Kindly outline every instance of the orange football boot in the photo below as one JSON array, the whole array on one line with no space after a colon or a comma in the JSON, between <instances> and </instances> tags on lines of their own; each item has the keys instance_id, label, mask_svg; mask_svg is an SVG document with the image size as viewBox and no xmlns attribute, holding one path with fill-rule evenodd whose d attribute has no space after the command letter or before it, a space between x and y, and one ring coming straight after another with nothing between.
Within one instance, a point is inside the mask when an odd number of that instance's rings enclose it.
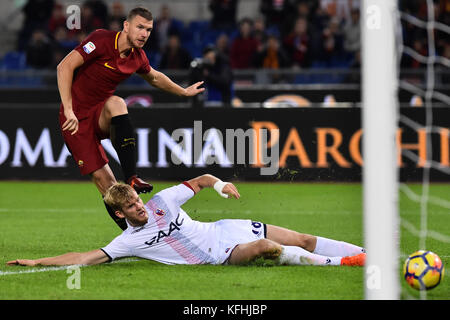
<instances>
[{"instance_id":1,"label":"orange football boot","mask_svg":"<svg viewBox=\"0 0 450 320\"><path fill-rule=\"evenodd\" d=\"M364 266L365 264L366 257L366 253L360 253L360 254L352 256L343 257L341 260L341 265L346 266Z\"/></svg>"}]
</instances>

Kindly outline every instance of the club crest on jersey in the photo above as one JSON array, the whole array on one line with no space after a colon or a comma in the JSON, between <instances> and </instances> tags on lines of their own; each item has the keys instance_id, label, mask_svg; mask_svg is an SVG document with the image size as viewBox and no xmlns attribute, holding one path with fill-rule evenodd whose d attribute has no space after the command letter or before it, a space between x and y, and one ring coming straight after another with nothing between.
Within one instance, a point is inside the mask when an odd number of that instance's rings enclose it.
<instances>
[{"instance_id":1,"label":"club crest on jersey","mask_svg":"<svg viewBox=\"0 0 450 320\"><path fill-rule=\"evenodd\" d=\"M157 208L155 212L155 214L159 216L163 216L165 213L165 211L163 209Z\"/></svg>"},{"instance_id":2,"label":"club crest on jersey","mask_svg":"<svg viewBox=\"0 0 450 320\"><path fill-rule=\"evenodd\" d=\"M96 49L96 46L91 42L89 42L83 46L83 50L88 54L89 54Z\"/></svg>"}]
</instances>

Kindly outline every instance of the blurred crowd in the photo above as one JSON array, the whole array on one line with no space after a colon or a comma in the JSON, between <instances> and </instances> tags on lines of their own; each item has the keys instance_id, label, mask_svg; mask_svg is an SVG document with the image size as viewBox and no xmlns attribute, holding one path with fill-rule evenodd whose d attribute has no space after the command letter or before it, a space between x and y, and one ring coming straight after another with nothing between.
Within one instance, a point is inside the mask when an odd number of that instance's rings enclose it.
<instances>
[{"instance_id":1,"label":"blurred crowd","mask_svg":"<svg viewBox=\"0 0 450 320\"><path fill-rule=\"evenodd\" d=\"M170 4L161 6L160 12L154 12L154 31L144 49L147 53L153 67L161 69L189 69L192 60L203 55L205 48L213 46L219 58L233 69L325 68L359 68L361 43L360 34L360 0L260 0L259 10L254 17L247 17L237 21L237 9L239 0L209 0L209 8L212 17L210 21L196 21L186 22L171 15ZM66 8L56 0L29 0L23 9L25 17L23 27L18 37L17 50L26 53L28 65L35 68L54 68L64 56L92 31L99 28L121 31L126 15L123 1L107 2L100 0L86 0L81 7L81 28L69 30L66 25ZM403 43L423 55L427 55L427 31L404 21L403 26ZM427 20L426 0L399 0L400 9L423 20ZM450 3L445 0L435 0L435 20L449 25ZM438 55L450 58L450 43L447 35L437 32L435 36ZM419 68L423 66L420 62L406 55L402 60L402 67Z\"/></svg>"},{"instance_id":2,"label":"blurred crowd","mask_svg":"<svg viewBox=\"0 0 450 320\"><path fill-rule=\"evenodd\" d=\"M402 21L402 28L403 45L411 48L421 55L425 56L429 56L428 47L428 39L427 30L424 28L420 28L404 19ZM423 21L428 21L428 10L426 1L420 0L400 0L399 7L401 11ZM444 32L436 28L433 35L434 37L436 55L445 57L450 60L450 34ZM446 0L434 0L434 18L436 22L449 26L450 24L450 1ZM411 57L403 57L402 62L403 67L413 68L424 67L425 65Z\"/></svg>"}]
</instances>

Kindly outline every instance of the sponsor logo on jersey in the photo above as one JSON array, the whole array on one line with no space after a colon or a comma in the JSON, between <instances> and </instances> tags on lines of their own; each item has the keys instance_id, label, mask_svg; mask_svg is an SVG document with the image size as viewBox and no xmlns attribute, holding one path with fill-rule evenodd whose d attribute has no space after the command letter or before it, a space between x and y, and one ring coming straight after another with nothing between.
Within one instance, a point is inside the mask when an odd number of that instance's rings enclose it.
<instances>
[{"instance_id":1,"label":"sponsor logo on jersey","mask_svg":"<svg viewBox=\"0 0 450 320\"><path fill-rule=\"evenodd\" d=\"M231 248L230 247L225 249L225 253L228 253Z\"/></svg>"},{"instance_id":2,"label":"sponsor logo on jersey","mask_svg":"<svg viewBox=\"0 0 450 320\"><path fill-rule=\"evenodd\" d=\"M163 209L157 208L155 212L155 214L159 216L163 216L165 213L165 211Z\"/></svg>"},{"instance_id":3,"label":"sponsor logo on jersey","mask_svg":"<svg viewBox=\"0 0 450 320\"><path fill-rule=\"evenodd\" d=\"M108 64L108 62L106 62L105 61L104 66L110 69L114 70L117 69L113 67Z\"/></svg>"},{"instance_id":4,"label":"sponsor logo on jersey","mask_svg":"<svg viewBox=\"0 0 450 320\"><path fill-rule=\"evenodd\" d=\"M184 221L184 218L180 220L179 221L180 215L178 214L177 218L173 221L171 221L169 225L169 229L165 231L161 230L154 236L149 240L144 243L148 245L149 246L151 246L160 242L164 238L169 236L174 232L178 230L180 230L180 228Z\"/></svg>"},{"instance_id":5,"label":"sponsor logo on jersey","mask_svg":"<svg viewBox=\"0 0 450 320\"><path fill-rule=\"evenodd\" d=\"M85 166L84 165L84 161L83 160L79 160L78 162L78 166L81 167Z\"/></svg>"},{"instance_id":6,"label":"sponsor logo on jersey","mask_svg":"<svg viewBox=\"0 0 450 320\"><path fill-rule=\"evenodd\" d=\"M89 42L83 46L83 50L88 54L89 54L96 49L96 46L91 42Z\"/></svg>"}]
</instances>

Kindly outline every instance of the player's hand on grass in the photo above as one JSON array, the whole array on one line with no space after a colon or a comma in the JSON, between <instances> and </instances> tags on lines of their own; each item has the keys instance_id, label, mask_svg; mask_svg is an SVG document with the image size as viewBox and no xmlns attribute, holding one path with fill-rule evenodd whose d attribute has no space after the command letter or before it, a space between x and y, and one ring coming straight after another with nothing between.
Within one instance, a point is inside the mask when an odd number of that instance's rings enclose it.
<instances>
[{"instance_id":1,"label":"player's hand on grass","mask_svg":"<svg viewBox=\"0 0 450 320\"><path fill-rule=\"evenodd\" d=\"M237 189L232 183L229 183L225 185L222 191L223 193L228 195L228 198L232 198L239 199L240 197L240 195Z\"/></svg>"},{"instance_id":2,"label":"player's hand on grass","mask_svg":"<svg viewBox=\"0 0 450 320\"><path fill-rule=\"evenodd\" d=\"M196 82L196 83L186 88L185 91L186 96L189 97L197 95L197 94L202 92L206 89L204 88L198 88L205 82L203 81L199 81L201 82Z\"/></svg>"},{"instance_id":3,"label":"player's hand on grass","mask_svg":"<svg viewBox=\"0 0 450 320\"><path fill-rule=\"evenodd\" d=\"M13 266L11 265L29 266L34 266L36 265L36 261L34 260L22 259L19 259L15 260L9 261L8 260L7 265Z\"/></svg>"},{"instance_id":4,"label":"player's hand on grass","mask_svg":"<svg viewBox=\"0 0 450 320\"><path fill-rule=\"evenodd\" d=\"M64 110L64 115L66 119L62 126L62 130L64 131L68 130L73 135L78 131L79 123L77 118L72 110Z\"/></svg>"}]
</instances>

